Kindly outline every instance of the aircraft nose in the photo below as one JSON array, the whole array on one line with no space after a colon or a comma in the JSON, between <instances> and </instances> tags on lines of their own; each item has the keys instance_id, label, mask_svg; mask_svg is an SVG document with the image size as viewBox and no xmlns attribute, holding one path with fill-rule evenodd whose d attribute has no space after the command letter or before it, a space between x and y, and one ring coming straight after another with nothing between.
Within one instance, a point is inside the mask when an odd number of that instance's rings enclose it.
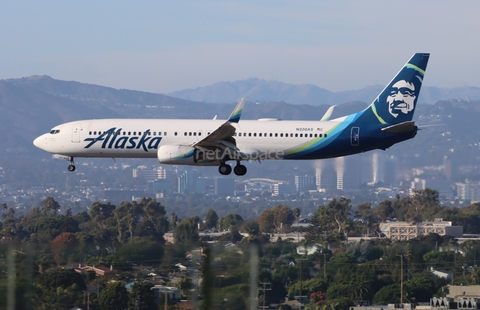
<instances>
[{"instance_id":1,"label":"aircraft nose","mask_svg":"<svg viewBox=\"0 0 480 310\"><path fill-rule=\"evenodd\" d=\"M41 149L44 150L46 145L46 140L47 142L45 135L42 135L34 139L33 143L36 147Z\"/></svg>"}]
</instances>

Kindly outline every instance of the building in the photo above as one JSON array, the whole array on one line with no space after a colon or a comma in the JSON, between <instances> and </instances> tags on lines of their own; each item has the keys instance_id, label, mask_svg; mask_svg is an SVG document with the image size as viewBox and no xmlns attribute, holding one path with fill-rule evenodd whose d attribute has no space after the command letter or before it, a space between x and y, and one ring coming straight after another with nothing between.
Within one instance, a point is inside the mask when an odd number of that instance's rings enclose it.
<instances>
[{"instance_id":1,"label":"building","mask_svg":"<svg viewBox=\"0 0 480 310\"><path fill-rule=\"evenodd\" d=\"M295 178L295 184L297 192L301 193L306 192L310 190L315 190L316 188L316 181L315 176L311 175L296 175Z\"/></svg>"},{"instance_id":2,"label":"building","mask_svg":"<svg viewBox=\"0 0 480 310\"><path fill-rule=\"evenodd\" d=\"M452 222L445 221L439 218L431 222L424 222L416 224L404 222L391 221L393 222L380 223L379 227L381 231L385 236L393 241L398 241L409 240L423 235L427 235L431 233L435 233L442 236L449 235L458 238L463 236L463 226L452 226Z\"/></svg>"},{"instance_id":3,"label":"building","mask_svg":"<svg viewBox=\"0 0 480 310\"><path fill-rule=\"evenodd\" d=\"M235 179L231 177L216 177L214 183L214 194L218 196L233 196L235 191Z\"/></svg>"},{"instance_id":4,"label":"building","mask_svg":"<svg viewBox=\"0 0 480 310\"><path fill-rule=\"evenodd\" d=\"M179 302L181 298L181 294L178 288L159 285L154 285L150 290L154 291L155 299L156 303L159 304L161 300L164 300L164 296L167 296L168 300L173 301Z\"/></svg>"},{"instance_id":5,"label":"building","mask_svg":"<svg viewBox=\"0 0 480 310\"><path fill-rule=\"evenodd\" d=\"M480 201L480 183L477 182L473 183L467 181L466 183L456 183L457 193L457 195L460 199L465 200L471 200L472 202L479 201Z\"/></svg>"},{"instance_id":6,"label":"building","mask_svg":"<svg viewBox=\"0 0 480 310\"><path fill-rule=\"evenodd\" d=\"M297 192L295 184L293 184L285 182L286 183L280 183L274 184L273 192L272 196L283 196L296 195Z\"/></svg>"},{"instance_id":7,"label":"building","mask_svg":"<svg viewBox=\"0 0 480 310\"><path fill-rule=\"evenodd\" d=\"M73 269L77 272L82 274L87 272L92 271L98 276L105 276L114 275L117 273L116 272L111 265L110 268L109 268L102 266L78 266L80 267Z\"/></svg>"}]
</instances>

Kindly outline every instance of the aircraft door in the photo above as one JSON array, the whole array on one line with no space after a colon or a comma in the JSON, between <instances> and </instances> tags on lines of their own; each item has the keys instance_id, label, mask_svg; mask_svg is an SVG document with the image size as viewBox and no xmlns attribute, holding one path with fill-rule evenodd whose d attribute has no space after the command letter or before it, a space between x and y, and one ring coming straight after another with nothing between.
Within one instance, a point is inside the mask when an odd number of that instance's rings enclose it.
<instances>
[{"instance_id":1,"label":"aircraft door","mask_svg":"<svg viewBox=\"0 0 480 310\"><path fill-rule=\"evenodd\" d=\"M358 127L352 127L351 130L351 145L354 146L359 146L359 134L360 128Z\"/></svg>"},{"instance_id":2,"label":"aircraft door","mask_svg":"<svg viewBox=\"0 0 480 310\"><path fill-rule=\"evenodd\" d=\"M80 133L82 130L81 123L75 123L72 128L72 143L80 143Z\"/></svg>"}]
</instances>

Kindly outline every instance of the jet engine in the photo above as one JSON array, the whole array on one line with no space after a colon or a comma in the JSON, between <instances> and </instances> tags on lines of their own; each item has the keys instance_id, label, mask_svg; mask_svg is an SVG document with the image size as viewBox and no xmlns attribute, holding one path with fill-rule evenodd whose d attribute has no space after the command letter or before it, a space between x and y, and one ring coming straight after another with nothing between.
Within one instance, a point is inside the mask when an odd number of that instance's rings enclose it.
<instances>
[{"instance_id":1,"label":"jet engine","mask_svg":"<svg viewBox=\"0 0 480 310\"><path fill-rule=\"evenodd\" d=\"M157 155L158 161L163 164L167 164L194 165L195 161L194 156L195 150L192 146L178 145L162 145L158 148Z\"/></svg>"}]
</instances>

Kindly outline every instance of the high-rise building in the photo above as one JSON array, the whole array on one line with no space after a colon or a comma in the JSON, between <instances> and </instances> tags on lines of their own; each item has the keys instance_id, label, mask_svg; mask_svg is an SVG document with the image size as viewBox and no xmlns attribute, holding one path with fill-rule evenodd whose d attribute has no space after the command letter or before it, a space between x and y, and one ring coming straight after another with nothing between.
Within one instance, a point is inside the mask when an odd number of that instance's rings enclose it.
<instances>
[{"instance_id":1,"label":"high-rise building","mask_svg":"<svg viewBox=\"0 0 480 310\"><path fill-rule=\"evenodd\" d=\"M233 196L235 192L235 179L231 177L216 177L214 183L214 191L215 195L220 196Z\"/></svg>"},{"instance_id":2,"label":"high-rise building","mask_svg":"<svg viewBox=\"0 0 480 310\"><path fill-rule=\"evenodd\" d=\"M273 192L272 196L283 196L296 195L296 193L297 193L295 184L284 182L286 183L278 183L274 184Z\"/></svg>"},{"instance_id":3,"label":"high-rise building","mask_svg":"<svg viewBox=\"0 0 480 310\"><path fill-rule=\"evenodd\" d=\"M295 177L295 181L296 191L300 193L301 192L306 192L310 190L315 190L316 188L316 183L315 176L311 175L298 175L296 176Z\"/></svg>"},{"instance_id":4,"label":"high-rise building","mask_svg":"<svg viewBox=\"0 0 480 310\"><path fill-rule=\"evenodd\" d=\"M177 190L179 194L197 193L201 193L205 191L205 182L204 178L199 178L198 173L196 169L188 169L178 176L177 184L178 184Z\"/></svg>"}]
</instances>

